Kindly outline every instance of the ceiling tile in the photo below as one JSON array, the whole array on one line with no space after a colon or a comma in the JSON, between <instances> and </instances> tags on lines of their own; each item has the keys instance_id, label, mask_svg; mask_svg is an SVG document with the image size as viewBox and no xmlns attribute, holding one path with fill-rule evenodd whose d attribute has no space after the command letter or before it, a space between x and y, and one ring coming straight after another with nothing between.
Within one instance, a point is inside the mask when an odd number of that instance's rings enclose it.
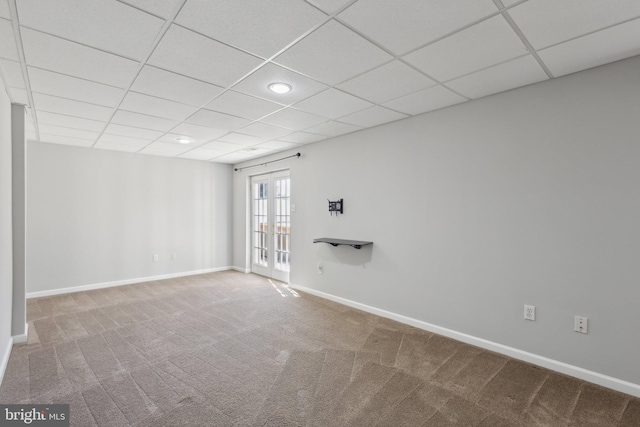
<instances>
[{"instance_id":1,"label":"ceiling tile","mask_svg":"<svg viewBox=\"0 0 640 427\"><path fill-rule=\"evenodd\" d=\"M283 150L270 149L265 147L254 146L252 147L247 147L244 151L248 152L253 155L251 158L254 159L260 158L264 156L273 154Z\"/></svg>"},{"instance_id":2,"label":"ceiling tile","mask_svg":"<svg viewBox=\"0 0 640 427\"><path fill-rule=\"evenodd\" d=\"M230 130L235 130L250 123L250 120L205 109L201 109L187 119L186 122L217 129Z\"/></svg>"},{"instance_id":3,"label":"ceiling tile","mask_svg":"<svg viewBox=\"0 0 640 427\"><path fill-rule=\"evenodd\" d=\"M113 123L154 130L164 132L168 131L178 124L176 121L153 116L126 111L121 110L117 110L110 123Z\"/></svg>"},{"instance_id":4,"label":"ceiling tile","mask_svg":"<svg viewBox=\"0 0 640 427\"><path fill-rule=\"evenodd\" d=\"M40 133L40 141L43 142L58 144L75 146L84 147L91 147L95 141L91 140L81 139L63 136L53 135L46 134Z\"/></svg>"},{"instance_id":5,"label":"ceiling tile","mask_svg":"<svg viewBox=\"0 0 640 427\"><path fill-rule=\"evenodd\" d=\"M261 138L253 136L236 133L231 133L220 138L219 137L217 141L225 143L238 144L243 146L250 145L254 145L264 141L269 138Z\"/></svg>"},{"instance_id":6,"label":"ceiling tile","mask_svg":"<svg viewBox=\"0 0 640 427\"><path fill-rule=\"evenodd\" d=\"M234 86L234 90L266 99L285 105L292 104L321 91L327 89L327 86L294 72L272 64L267 64L238 84ZM290 92L283 94L277 94L268 89L268 85L275 82L280 82L288 84L293 87Z\"/></svg>"},{"instance_id":7,"label":"ceiling tile","mask_svg":"<svg viewBox=\"0 0 640 427\"><path fill-rule=\"evenodd\" d=\"M284 127L294 130L301 130L327 121L327 118L318 116L307 112L297 110L290 108L286 108L270 115L261 120L261 122Z\"/></svg>"},{"instance_id":8,"label":"ceiling tile","mask_svg":"<svg viewBox=\"0 0 640 427\"><path fill-rule=\"evenodd\" d=\"M9 59L15 61L19 61L17 47L14 35L12 22L8 20L4 19L0 19L0 40L2 40L2 43L0 43L0 57L2 58Z\"/></svg>"},{"instance_id":9,"label":"ceiling tile","mask_svg":"<svg viewBox=\"0 0 640 427\"><path fill-rule=\"evenodd\" d=\"M351 125L334 121L330 121L313 127L306 130L307 132L317 134L329 136L336 136L353 132L362 129L362 127ZM282 137L277 139L283 139Z\"/></svg>"},{"instance_id":10,"label":"ceiling tile","mask_svg":"<svg viewBox=\"0 0 640 427\"><path fill-rule=\"evenodd\" d=\"M126 3L145 11L155 15L166 19L172 17L173 13L177 6L181 4L184 0L120 0Z\"/></svg>"},{"instance_id":11,"label":"ceiling tile","mask_svg":"<svg viewBox=\"0 0 640 427\"><path fill-rule=\"evenodd\" d=\"M0 18L11 19L10 8L9 10L8 0L0 0Z\"/></svg>"},{"instance_id":12,"label":"ceiling tile","mask_svg":"<svg viewBox=\"0 0 640 427\"><path fill-rule=\"evenodd\" d=\"M341 118L339 121L354 125L366 127L376 126L385 123L408 117L407 115L393 111L383 107L375 106L368 109L357 112Z\"/></svg>"},{"instance_id":13,"label":"ceiling tile","mask_svg":"<svg viewBox=\"0 0 640 427\"><path fill-rule=\"evenodd\" d=\"M36 114L39 124L49 124L54 125L97 132L101 132L105 127L106 123L99 121L76 117L41 111L39 110Z\"/></svg>"},{"instance_id":14,"label":"ceiling tile","mask_svg":"<svg viewBox=\"0 0 640 427\"><path fill-rule=\"evenodd\" d=\"M294 143L287 142L276 140L272 140L274 141L270 141L254 146L257 148L263 148L273 150L282 150L296 147L298 145Z\"/></svg>"},{"instance_id":15,"label":"ceiling tile","mask_svg":"<svg viewBox=\"0 0 640 427\"><path fill-rule=\"evenodd\" d=\"M360 0L338 15L338 19L345 22L376 42L387 48L396 54L402 54L416 48L489 15L498 12L492 0L449 0L445 1L399 0L394 1L380 0Z\"/></svg>"},{"instance_id":16,"label":"ceiling tile","mask_svg":"<svg viewBox=\"0 0 640 427\"><path fill-rule=\"evenodd\" d=\"M22 27L21 33L25 55L27 65L50 70L64 74L123 88L128 87L135 76L139 65L137 62L48 35Z\"/></svg>"},{"instance_id":17,"label":"ceiling tile","mask_svg":"<svg viewBox=\"0 0 640 427\"><path fill-rule=\"evenodd\" d=\"M172 132L165 135L158 139L156 142L162 142L170 144L175 144L189 147L191 149L201 145L212 140L212 138L205 137L191 136L186 137L190 141L187 143L182 143L177 140L184 138L185 136L184 134L172 131Z\"/></svg>"},{"instance_id":18,"label":"ceiling tile","mask_svg":"<svg viewBox=\"0 0 640 427\"><path fill-rule=\"evenodd\" d=\"M70 128L57 126L44 124L39 124L39 132L42 133L51 135L71 137L81 139L95 141L101 133L98 132L94 132L83 130L74 129Z\"/></svg>"},{"instance_id":19,"label":"ceiling tile","mask_svg":"<svg viewBox=\"0 0 640 427\"><path fill-rule=\"evenodd\" d=\"M294 105L297 109L333 119L367 108L373 105L369 102L356 97L336 89L332 88L304 100Z\"/></svg>"},{"instance_id":20,"label":"ceiling tile","mask_svg":"<svg viewBox=\"0 0 640 427\"><path fill-rule=\"evenodd\" d=\"M292 133L292 131L287 129L262 123L253 123L239 130L238 132L241 133L265 139L275 139Z\"/></svg>"},{"instance_id":21,"label":"ceiling tile","mask_svg":"<svg viewBox=\"0 0 640 427\"><path fill-rule=\"evenodd\" d=\"M259 65L262 61L255 57L183 28L172 25L162 39L149 60L149 64L184 75L221 86L226 87L235 82L239 77L244 75Z\"/></svg>"},{"instance_id":22,"label":"ceiling tile","mask_svg":"<svg viewBox=\"0 0 640 427\"><path fill-rule=\"evenodd\" d=\"M222 92L223 88L150 66L144 66L131 88L133 91L166 99L171 100L190 105L200 107Z\"/></svg>"},{"instance_id":23,"label":"ceiling tile","mask_svg":"<svg viewBox=\"0 0 640 427\"><path fill-rule=\"evenodd\" d=\"M532 56L526 56L460 78L447 83L447 86L461 94L473 99L542 81L548 78L546 74Z\"/></svg>"},{"instance_id":24,"label":"ceiling tile","mask_svg":"<svg viewBox=\"0 0 640 427\"><path fill-rule=\"evenodd\" d=\"M197 110L195 107L159 98L133 92L128 92L119 107L124 110L146 114L169 119L181 121Z\"/></svg>"},{"instance_id":25,"label":"ceiling tile","mask_svg":"<svg viewBox=\"0 0 640 427\"><path fill-rule=\"evenodd\" d=\"M198 148L203 148L212 149L217 151L230 152L239 150L243 148L243 145L253 145L251 144L245 144L241 145L230 143L218 141L214 141L203 145Z\"/></svg>"},{"instance_id":26,"label":"ceiling tile","mask_svg":"<svg viewBox=\"0 0 640 427\"><path fill-rule=\"evenodd\" d=\"M466 29L451 36L416 51L404 57L405 60L436 79L440 81L446 81L528 53L528 51L522 42L502 16L498 15Z\"/></svg>"},{"instance_id":27,"label":"ceiling tile","mask_svg":"<svg viewBox=\"0 0 640 427\"><path fill-rule=\"evenodd\" d=\"M275 151L270 149L264 148L258 148L257 146L253 146L251 147L246 147L241 150L241 151L233 153L231 154L242 153L247 153L250 157L248 158L256 158L275 152Z\"/></svg>"},{"instance_id":28,"label":"ceiling tile","mask_svg":"<svg viewBox=\"0 0 640 427\"><path fill-rule=\"evenodd\" d=\"M36 93L34 91L33 96L36 111L44 111L61 114L101 121L108 121L113 110L110 108L62 98Z\"/></svg>"},{"instance_id":29,"label":"ceiling tile","mask_svg":"<svg viewBox=\"0 0 640 427\"><path fill-rule=\"evenodd\" d=\"M25 89L8 87L9 93L12 103L20 104L25 105L29 105L30 103L28 97L27 91Z\"/></svg>"},{"instance_id":30,"label":"ceiling tile","mask_svg":"<svg viewBox=\"0 0 640 427\"><path fill-rule=\"evenodd\" d=\"M140 147L135 146L135 145L115 143L105 142L100 141L94 145L94 148L107 150L127 152L136 152L140 150Z\"/></svg>"},{"instance_id":31,"label":"ceiling tile","mask_svg":"<svg viewBox=\"0 0 640 427\"><path fill-rule=\"evenodd\" d=\"M7 86L12 87L25 89L25 85L23 76L22 71L21 64L18 62L2 59L0 59L0 67L2 70Z\"/></svg>"},{"instance_id":32,"label":"ceiling tile","mask_svg":"<svg viewBox=\"0 0 640 427\"><path fill-rule=\"evenodd\" d=\"M21 0L16 2L20 21L20 25L133 59L140 60L148 55L155 40L164 24L163 20L117 1L91 0L61 0L51 1L31 0Z\"/></svg>"},{"instance_id":33,"label":"ceiling tile","mask_svg":"<svg viewBox=\"0 0 640 427\"><path fill-rule=\"evenodd\" d=\"M225 152L198 147L179 156L181 158L196 160L209 160L214 158L225 154Z\"/></svg>"},{"instance_id":34,"label":"ceiling tile","mask_svg":"<svg viewBox=\"0 0 640 427\"><path fill-rule=\"evenodd\" d=\"M146 148L154 150L163 150L183 153L190 150L194 148L188 144L183 144L172 142L162 142L158 141L148 145Z\"/></svg>"},{"instance_id":35,"label":"ceiling tile","mask_svg":"<svg viewBox=\"0 0 640 427\"><path fill-rule=\"evenodd\" d=\"M104 133L98 140L98 143L107 143L126 144L131 146L135 146L138 150L139 149L146 146L151 143L149 140L124 136L109 134Z\"/></svg>"},{"instance_id":36,"label":"ceiling tile","mask_svg":"<svg viewBox=\"0 0 640 427\"><path fill-rule=\"evenodd\" d=\"M322 140L327 139L327 136L320 135L302 132L297 132L280 138L277 140L288 142L299 144L305 144L315 142Z\"/></svg>"},{"instance_id":37,"label":"ceiling tile","mask_svg":"<svg viewBox=\"0 0 640 427\"><path fill-rule=\"evenodd\" d=\"M145 148L145 149L137 152L137 154L141 154L157 156L166 157L176 157L183 152L178 151L163 149L159 149Z\"/></svg>"},{"instance_id":38,"label":"ceiling tile","mask_svg":"<svg viewBox=\"0 0 640 427\"><path fill-rule=\"evenodd\" d=\"M348 3L350 3L350 0L305 0L309 3L317 7L321 10L328 14L330 14L334 12Z\"/></svg>"},{"instance_id":39,"label":"ceiling tile","mask_svg":"<svg viewBox=\"0 0 640 427\"><path fill-rule=\"evenodd\" d=\"M147 154L164 156L171 157L177 156L193 148L186 145L169 143L165 142L154 142L139 152L142 154Z\"/></svg>"},{"instance_id":40,"label":"ceiling tile","mask_svg":"<svg viewBox=\"0 0 640 427\"><path fill-rule=\"evenodd\" d=\"M381 103L436 84L433 80L425 76L402 62L396 60L352 79L338 86L341 89L376 103Z\"/></svg>"},{"instance_id":41,"label":"ceiling tile","mask_svg":"<svg viewBox=\"0 0 640 427\"><path fill-rule=\"evenodd\" d=\"M331 20L279 56L275 58L276 62L330 85L337 84L392 59L390 55L349 29L335 21Z\"/></svg>"},{"instance_id":42,"label":"ceiling tile","mask_svg":"<svg viewBox=\"0 0 640 427\"><path fill-rule=\"evenodd\" d=\"M640 18L627 23L622 24L576 39L552 47L538 52L539 56L549 69L553 75L557 77L626 58L640 54Z\"/></svg>"},{"instance_id":43,"label":"ceiling tile","mask_svg":"<svg viewBox=\"0 0 640 427\"><path fill-rule=\"evenodd\" d=\"M158 138L163 135L163 132L122 125L113 123L110 123L103 133L108 134L122 136L127 136L144 140L148 141L152 141Z\"/></svg>"},{"instance_id":44,"label":"ceiling tile","mask_svg":"<svg viewBox=\"0 0 640 427\"><path fill-rule=\"evenodd\" d=\"M245 118L251 120L255 120L282 108L282 105L229 90L205 106L208 109Z\"/></svg>"},{"instance_id":45,"label":"ceiling tile","mask_svg":"<svg viewBox=\"0 0 640 427\"><path fill-rule=\"evenodd\" d=\"M32 91L61 97L109 107L116 107L124 94L124 90L119 88L56 73L32 67L28 67L29 80Z\"/></svg>"},{"instance_id":46,"label":"ceiling tile","mask_svg":"<svg viewBox=\"0 0 640 427\"><path fill-rule=\"evenodd\" d=\"M506 7L508 7L522 0L501 0L502 4ZM522 1L526 1L528 0L524 0Z\"/></svg>"},{"instance_id":47,"label":"ceiling tile","mask_svg":"<svg viewBox=\"0 0 640 427\"><path fill-rule=\"evenodd\" d=\"M171 132L182 136L195 137L203 140L203 143L217 138L228 133L228 130L201 126L193 124L187 123L182 123L174 128Z\"/></svg>"},{"instance_id":48,"label":"ceiling tile","mask_svg":"<svg viewBox=\"0 0 640 427\"><path fill-rule=\"evenodd\" d=\"M304 2L297 0L262 0L257 2L253 0L216 0L200 1L188 0L174 22L224 43L266 58L271 56L300 36L310 28L321 23L326 19L326 15ZM238 28L250 28L252 31L239 31Z\"/></svg>"},{"instance_id":49,"label":"ceiling tile","mask_svg":"<svg viewBox=\"0 0 640 427\"><path fill-rule=\"evenodd\" d=\"M383 106L387 107L400 112L413 115L419 114L449 106L467 101L467 99L439 85L418 91L400 98L384 103Z\"/></svg>"},{"instance_id":50,"label":"ceiling tile","mask_svg":"<svg viewBox=\"0 0 640 427\"><path fill-rule=\"evenodd\" d=\"M214 159L215 162L232 164L247 160L254 157L253 153L243 152L239 151L221 156Z\"/></svg>"},{"instance_id":51,"label":"ceiling tile","mask_svg":"<svg viewBox=\"0 0 640 427\"><path fill-rule=\"evenodd\" d=\"M610 1L594 0L537 0L525 2L509 10L510 15L528 40L535 49L541 49L626 20L640 16L640 1L634 0L614 0Z\"/></svg>"}]
</instances>

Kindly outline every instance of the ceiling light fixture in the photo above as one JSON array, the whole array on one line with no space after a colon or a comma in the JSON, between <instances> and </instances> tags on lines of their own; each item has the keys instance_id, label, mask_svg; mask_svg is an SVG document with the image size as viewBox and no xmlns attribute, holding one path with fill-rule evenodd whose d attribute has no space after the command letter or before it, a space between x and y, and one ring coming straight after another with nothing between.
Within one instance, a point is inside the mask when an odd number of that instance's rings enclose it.
<instances>
[{"instance_id":1,"label":"ceiling light fixture","mask_svg":"<svg viewBox=\"0 0 640 427\"><path fill-rule=\"evenodd\" d=\"M275 93L282 94L287 93L292 90L292 87L288 84L280 82L276 82L268 85L268 89Z\"/></svg>"},{"instance_id":2,"label":"ceiling light fixture","mask_svg":"<svg viewBox=\"0 0 640 427\"><path fill-rule=\"evenodd\" d=\"M177 141L180 143L185 144L189 144L187 143L192 142L188 139L183 137L178 137L180 138L176 138L176 142Z\"/></svg>"}]
</instances>

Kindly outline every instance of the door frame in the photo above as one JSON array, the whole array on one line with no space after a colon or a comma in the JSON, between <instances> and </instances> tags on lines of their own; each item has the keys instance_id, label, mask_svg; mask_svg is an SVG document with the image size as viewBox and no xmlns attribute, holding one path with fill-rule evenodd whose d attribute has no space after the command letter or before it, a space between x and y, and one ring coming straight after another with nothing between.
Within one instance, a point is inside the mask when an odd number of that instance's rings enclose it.
<instances>
[{"instance_id":1,"label":"door frame","mask_svg":"<svg viewBox=\"0 0 640 427\"><path fill-rule=\"evenodd\" d=\"M247 177L248 188L247 201L247 246L248 264L250 272L272 278L289 284L290 271L279 270L275 268L275 258L276 246L274 241L275 237L275 179L283 177L288 177L291 186L291 179L290 169L286 168L253 174ZM253 225L254 217L254 206L253 189L255 181L265 181L268 183L267 188L267 212L268 210L266 235L267 241L267 249L269 257L267 266L262 266L254 263L254 229ZM289 233L289 249L291 245L291 236ZM291 201L291 187L289 189L290 194L289 199ZM291 211L289 211L289 220L291 220Z\"/></svg>"}]
</instances>

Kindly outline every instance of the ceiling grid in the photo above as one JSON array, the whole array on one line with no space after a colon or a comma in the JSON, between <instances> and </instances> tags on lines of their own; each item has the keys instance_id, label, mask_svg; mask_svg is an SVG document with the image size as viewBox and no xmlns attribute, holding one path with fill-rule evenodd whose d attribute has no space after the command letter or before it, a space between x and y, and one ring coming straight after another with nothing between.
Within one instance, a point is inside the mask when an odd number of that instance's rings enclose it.
<instances>
[{"instance_id":1,"label":"ceiling grid","mask_svg":"<svg viewBox=\"0 0 640 427\"><path fill-rule=\"evenodd\" d=\"M365 0L217 0L58 0L44 3L39 0L0 0L0 28L9 35L0 41L0 76L13 103L28 103L30 115L27 131L28 139L42 142L227 163L235 163L495 94L640 54L640 3L636 0L488 0L451 0L444 2ZM279 94L268 91L267 85L277 82L292 86L289 93Z\"/></svg>"}]
</instances>

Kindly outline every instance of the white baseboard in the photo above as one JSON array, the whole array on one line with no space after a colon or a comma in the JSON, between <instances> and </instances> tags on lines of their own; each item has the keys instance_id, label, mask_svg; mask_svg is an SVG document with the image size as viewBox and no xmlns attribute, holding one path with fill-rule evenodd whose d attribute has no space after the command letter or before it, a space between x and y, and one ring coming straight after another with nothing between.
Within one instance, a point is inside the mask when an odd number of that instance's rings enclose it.
<instances>
[{"instance_id":1,"label":"white baseboard","mask_svg":"<svg viewBox=\"0 0 640 427\"><path fill-rule=\"evenodd\" d=\"M29 326L28 323L25 323L25 333L20 335L16 335L12 337L13 339L13 344L17 344L26 343L28 339L28 330Z\"/></svg>"},{"instance_id":2,"label":"white baseboard","mask_svg":"<svg viewBox=\"0 0 640 427\"><path fill-rule=\"evenodd\" d=\"M7 346L4 350L2 359L0 361L0 386L1 386L8 363L11 352L13 345L13 337L10 337Z\"/></svg>"},{"instance_id":3,"label":"white baseboard","mask_svg":"<svg viewBox=\"0 0 640 427\"><path fill-rule=\"evenodd\" d=\"M517 359L577 378L640 398L640 385L629 382L538 355L449 329L445 328L412 318L370 306L347 299L302 286L290 285L294 289L307 293L383 317L387 318L463 342Z\"/></svg>"},{"instance_id":4,"label":"white baseboard","mask_svg":"<svg viewBox=\"0 0 640 427\"><path fill-rule=\"evenodd\" d=\"M234 266L230 269L243 273L251 273L251 269L242 268L240 267Z\"/></svg>"},{"instance_id":5,"label":"white baseboard","mask_svg":"<svg viewBox=\"0 0 640 427\"><path fill-rule=\"evenodd\" d=\"M77 292L112 287L152 281L174 278L223 271L231 269L233 267L225 266L226 267L221 267L169 274L138 278L107 282L63 288L54 289L45 291L27 292L25 297L28 299Z\"/></svg>"}]
</instances>

